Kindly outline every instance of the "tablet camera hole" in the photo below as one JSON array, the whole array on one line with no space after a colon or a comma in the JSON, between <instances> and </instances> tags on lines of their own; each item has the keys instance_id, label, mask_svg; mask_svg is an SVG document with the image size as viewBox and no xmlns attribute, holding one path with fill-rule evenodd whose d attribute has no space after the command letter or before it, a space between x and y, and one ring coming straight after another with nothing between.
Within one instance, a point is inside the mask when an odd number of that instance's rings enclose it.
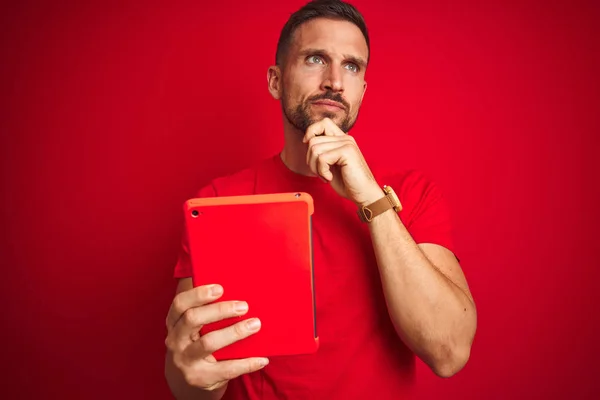
<instances>
[{"instance_id":1,"label":"tablet camera hole","mask_svg":"<svg viewBox=\"0 0 600 400\"><path fill-rule=\"evenodd\" d=\"M297 198L301 196L301 194L300 193L296 193L295 196Z\"/></svg>"},{"instance_id":2,"label":"tablet camera hole","mask_svg":"<svg viewBox=\"0 0 600 400\"><path fill-rule=\"evenodd\" d=\"M191 214L193 218L197 218L197 217L202 214L199 211L195 210L194 209L191 213Z\"/></svg>"}]
</instances>

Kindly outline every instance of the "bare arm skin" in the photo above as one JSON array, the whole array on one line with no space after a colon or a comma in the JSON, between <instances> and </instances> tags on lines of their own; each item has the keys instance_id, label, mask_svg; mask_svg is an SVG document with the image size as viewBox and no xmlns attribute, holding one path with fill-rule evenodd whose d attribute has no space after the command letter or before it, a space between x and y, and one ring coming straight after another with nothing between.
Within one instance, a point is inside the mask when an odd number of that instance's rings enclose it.
<instances>
[{"instance_id":1,"label":"bare arm skin","mask_svg":"<svg viewBox=\"0 0 600 400\"><path fill-rule=\"evenodd\" d=\"M433 244L416 244L396 213L390 210L375 218L370 224L370 230L388 310L393 323L399 336L412 351L418 356L440 377L450 377L462 369L468 360L477 325L475 305L462 270L453 253L441 246Z\"/></svg>"}]
</instances>

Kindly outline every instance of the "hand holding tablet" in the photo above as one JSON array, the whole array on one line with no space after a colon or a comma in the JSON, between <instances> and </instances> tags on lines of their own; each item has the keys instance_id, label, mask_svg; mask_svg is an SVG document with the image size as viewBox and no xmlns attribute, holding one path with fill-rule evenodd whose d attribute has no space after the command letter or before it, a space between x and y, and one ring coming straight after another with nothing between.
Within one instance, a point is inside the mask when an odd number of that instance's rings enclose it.
<instances>
[{"instance_id":1,"label":"hand holding tablet","mask_svg":"<svg viewBox=\"0 0 600 400\"><path fill-rule=\"evenodd\" d=\"M259 327L249 325L244 321L200 337L199 330L204 325L212 322L243 315L245 306L240 308L236 302L226 301L218 301L222 295L224 289L219 285L206 285L188 289L182 285L171 306L166 321L169 332L166 341L166 345L169 350L167 362L175 365L182 375L176 379L184 379L189 385L206 391L217 392L224 390L228 381L241 375L257 371L267 365L269 360L263 357L254 357L235 360L217 361L212 354L217 350L258 332Z\"/></svg>"}]
</instances>

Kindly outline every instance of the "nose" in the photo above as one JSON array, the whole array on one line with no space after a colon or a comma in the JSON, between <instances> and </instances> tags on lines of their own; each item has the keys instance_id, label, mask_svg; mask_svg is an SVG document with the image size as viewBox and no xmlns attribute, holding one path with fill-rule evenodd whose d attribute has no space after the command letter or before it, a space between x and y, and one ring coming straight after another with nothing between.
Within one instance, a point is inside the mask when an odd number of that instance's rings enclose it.
<instances>
[{"instance_id":1,"label":"nose","mask_svg":"<svg viewBox=\"0 0 600 400\"><path fill-rule=\"evenodd\" d=\"M338 67L338 66L331 64L325 71L321 87L322 90L337 92L343 92L342 74Z\"/></svg>"}]
</instances>

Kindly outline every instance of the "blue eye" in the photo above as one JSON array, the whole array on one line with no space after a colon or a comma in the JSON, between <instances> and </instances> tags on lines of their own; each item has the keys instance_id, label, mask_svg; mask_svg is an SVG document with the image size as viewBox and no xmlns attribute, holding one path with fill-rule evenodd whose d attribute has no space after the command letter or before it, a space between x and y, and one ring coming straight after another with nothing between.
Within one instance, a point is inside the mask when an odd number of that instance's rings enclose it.
<instances>
[{"instance_id":1,"label":"blue eye","mask_svg":"<svg viewBox=\"0 0 600 400\"><path fill-rule=\"evenodd\" d=\"M317 56L311 56L306 60L310 63L322 63L323 61L321 57Z\"/></svg>"},{"instance_id":2,"label":"blue eye","mask_svg":"<svg viewBox=\"0 0 600 400\"><path fill-rule=\"evenodd\" d=\"M350 63L345 66L348 67L351 71L356 73L357 72L359 71L359 67L356 64Z\"/></svg>"}]
</instances>

